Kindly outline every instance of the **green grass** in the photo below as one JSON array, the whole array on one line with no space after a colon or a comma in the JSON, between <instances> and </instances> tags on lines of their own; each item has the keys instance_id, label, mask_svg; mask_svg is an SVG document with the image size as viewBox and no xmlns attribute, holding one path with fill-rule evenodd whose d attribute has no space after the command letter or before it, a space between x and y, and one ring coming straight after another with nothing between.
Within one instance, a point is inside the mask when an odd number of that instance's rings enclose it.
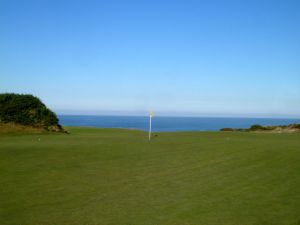
<instances>
[{"instance_id":1,"label":"green grass","mask_svg":"<svg viewBox=\"0 0 300 225\"><path fill-rule=\"evenodd\" d=\"M115 129L69 128L71 134L33 134L29 135L11 134L0 134L0 225L32 225L213 225L283 225L300 224L300 134L282 134L222 132L205 133L201 132L160 133L149 143L146 132Z\"/></svg>"}]
</instances>

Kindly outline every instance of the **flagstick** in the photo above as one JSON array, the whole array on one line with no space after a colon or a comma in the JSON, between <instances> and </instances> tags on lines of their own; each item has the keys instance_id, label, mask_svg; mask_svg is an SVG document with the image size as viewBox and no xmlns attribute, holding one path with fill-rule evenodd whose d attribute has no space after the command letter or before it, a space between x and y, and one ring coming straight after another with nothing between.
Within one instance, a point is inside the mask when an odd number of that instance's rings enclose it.
<instances>
[{"instance_id":1,"label":"flagstick","mask_svg":"<svg viewBox=\"0 0 300 225\"><path fill-rule=\"evenodd\" d=\"M149 133L149 142L151 139L151 135L152 121L152 117L150 114L150 120Z\"/></svg>"}]
</instances>

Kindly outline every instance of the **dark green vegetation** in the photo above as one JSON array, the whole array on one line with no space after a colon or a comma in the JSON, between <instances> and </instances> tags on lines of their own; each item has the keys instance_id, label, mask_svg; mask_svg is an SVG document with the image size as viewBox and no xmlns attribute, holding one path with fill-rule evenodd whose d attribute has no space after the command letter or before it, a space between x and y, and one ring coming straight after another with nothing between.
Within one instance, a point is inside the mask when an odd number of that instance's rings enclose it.
<instances>
[{"instance_id":1,"label":"dark green vegetation","mask_svg":"<svg viewBox=\"0 0 300 225\"><path fill-rule=\"evenodd\" d=\"M279 126L263 126L256 124L254 125L247 129L238 128L240 129L228 128L223 128L219 130L222 131L241 131L245 132L258 131L265 131L283 133L287 133L300 132L300 124L281 125Z\"/></svg>"},{"instance_id":2,"label":"dark green vegetation","mask_svg":"<svg viewBox=\"0 0 300 225\"><path fill-rule=\"evenodd\" d=\"M49 109L42 103L40 99L31 95L13 94L8 93L6 94L0 94L0 123L11 123L28 126L39 128L42 128L47 130L60 131L62 130L61 126L58 123L58 119L54 112Z\"/></svg>"},{"instance_id":3,"label":"dark green vegetation","mask_svg":"<svg viewBox=\"0 0 300 225\"><path fill-rule=\"evenodd\" d=\"M70 128L71 135L58 133L15 135L0 135L0 225L7 225L135 225L278 225L295 225L300 223L300 133L284 134L235 132L210 132L159 133L149 143L146 132L112 129Z\"/></svg>"}]
</instances>

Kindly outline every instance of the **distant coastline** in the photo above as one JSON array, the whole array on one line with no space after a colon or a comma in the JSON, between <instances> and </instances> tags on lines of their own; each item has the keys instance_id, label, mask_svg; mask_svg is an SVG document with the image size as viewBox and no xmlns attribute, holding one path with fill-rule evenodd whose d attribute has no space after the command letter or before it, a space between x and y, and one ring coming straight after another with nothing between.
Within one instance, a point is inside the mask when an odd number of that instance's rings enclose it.
<instances>
[{"instance_id":1,"label":"distant coastline","mask_svg":"<svg viewBox=\"0 0 300 225\"><path fill-rule=\"evenodd\" d=\"M236 128L248 128L254 124L259 124L263 126L272 126L287 125L295 123L300 123L300 119L280 118L246 118L212 117L185 117L161 116L157 117L153 116L153 132L190 131L217 131L225 127ZM84 126L104 128L122 128L142 130L147 131L149 123L147 116L130 116L90 115L58 115L60 122L63 126Z\"/></svg>"}]
</instances>

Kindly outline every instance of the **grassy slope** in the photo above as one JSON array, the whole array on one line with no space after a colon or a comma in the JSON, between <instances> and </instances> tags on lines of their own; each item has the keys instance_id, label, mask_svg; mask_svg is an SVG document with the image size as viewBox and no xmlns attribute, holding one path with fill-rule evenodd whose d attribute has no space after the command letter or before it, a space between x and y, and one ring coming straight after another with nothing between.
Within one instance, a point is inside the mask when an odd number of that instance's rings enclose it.
<instances>
[{"instance_id":1,"label":"grassy slope","mask_svg":"<svg viewBox=\"0 0 300 225\"><path fill-rule=\"evenodd\" d=\"M9 134L20 134L24 133L28 134L29 133L34 134L45 133L46 131L42 128L35 128L28 126L20 125L12 123L1 123L0 121L0 135Z\"/></svg>"},{"instance_id":2,"label":"grassy slope","mask_svg":"<svg viewBox=\"0 0 300 225\"><path fill-rule=\"evenodd\" d=\"M202 225L219 224L237 225L300 224L300 134L213 133L188 132L184 133L160 133L149 143L145 132L112 129L70 128L71 134L0 135L0 224L37 225L71 224L90 225L133 225L137 224L160 225Z\"/></svg>"}]
</instances>

